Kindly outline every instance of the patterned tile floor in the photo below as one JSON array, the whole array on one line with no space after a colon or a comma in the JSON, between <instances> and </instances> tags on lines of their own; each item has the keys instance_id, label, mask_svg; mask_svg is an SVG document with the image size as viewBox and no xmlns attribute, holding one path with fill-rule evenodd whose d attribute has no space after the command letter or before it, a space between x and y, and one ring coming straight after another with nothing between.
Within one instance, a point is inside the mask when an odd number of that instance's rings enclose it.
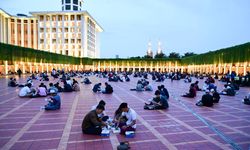
<instances>
[{"instance_id":1,"label":"patterned tile floor","mask_svg":"<svg viewBox=\"0 0 250 150\"><path fill-rule=\"evenodd\" d=\"M0 79L0 148L4 150L8 149L15 150L36 150L45 149L92 150L105 149L103 150L115 149L120 141L129 141L131 145L131 150L159 150L172 149L170 150L181 149L213 150L222 149L242 149L247 150L250 146L250 106L242 104L241 101L246 94L250 92L250 88L241 88L238 95L234 97L222 96L219 104L215 104L212 108L200 107L195 106L195 102L201 98L204 92L198 92L197 97L193 99L183 98L179 96L188 91L189 84L185 83L181 80L172 82L166 79L163 83L151 82L155 90L158 84L164 84L168 89L171 95L169 100L170 108L167 110L144 110L143 106L146 101L154 95L154 92L140 92L130 91L129 89L135 87L136 83L139 78L132 78L131 82L127 83L119 83L110 82L114 89L113 95L94 94L91 90L93 85L85 85L81 84L81 92L61 93L62 103L62 108L58 111L50 112L40 111L40 106L45 105L44 98L19 98L18 95L19 88L12 88L7 86L8 77ZM136 111L138 115L136 136L133 138L129 138L116 134L111 134L110 137L105 137L89 135L83 135L81 132L81 122L86 113L90 110L91 106L95 105L101 99L106 100L106 113L112 117L114 112L121 102L128 102L130 106ZM104 83L108 79L89 77L95 83L100 82ZM216 81L217 86L222 89L223 83ZM17 82L23 82L25 78L20 78ZM35 85L39 85L39 81L34 81ZM201 87L204 80L200 80ZM48 85L49 82L44 82Z\"/></svg>"}]
</instances>

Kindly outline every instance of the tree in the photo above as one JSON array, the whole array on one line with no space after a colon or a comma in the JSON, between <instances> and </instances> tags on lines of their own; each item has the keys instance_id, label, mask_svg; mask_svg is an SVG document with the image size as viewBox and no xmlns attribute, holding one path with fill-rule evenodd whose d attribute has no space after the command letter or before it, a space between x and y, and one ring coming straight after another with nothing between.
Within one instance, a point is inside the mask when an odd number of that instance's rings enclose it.
<instances>
[{"instance_id":1,"label":"tree","mask_svg":"<svg viewBox=\"0 0 250 150\"><path fill-rule=\"evenodd\" d=\"M175 52L171 52L169 55L169 58L180 58L180 54Z\"/></svg>"},{"instance_id":2,"label":"tree","mask_svg":"<svg viewBox=\"0 0 250 150\"><path fill-rule=\"evenodd\" d=\"M156 54L154 58L166 58L166 55L163 53L159 53L161 54Z\"/></svg>"},{"instance_id":3,"label":"tree","mask_svg":"<svg viewBox=\"0 0 250 150\"><path fill-rule=\"evenodd\" d=\"M183 58L188 57L196 55L198 55L193 52L187 52L184 54L185 55L181 57Z\"/></svg>"},{"instance_id":4,"label":"tree","mask_svg":"<svg viewBox=\"0 0 250 150\"><path fill-rule=\"evenodd\" d=\"M152 59L152 56L146 55L143 57L141 58Z\"/></svg>"}]
</instances>

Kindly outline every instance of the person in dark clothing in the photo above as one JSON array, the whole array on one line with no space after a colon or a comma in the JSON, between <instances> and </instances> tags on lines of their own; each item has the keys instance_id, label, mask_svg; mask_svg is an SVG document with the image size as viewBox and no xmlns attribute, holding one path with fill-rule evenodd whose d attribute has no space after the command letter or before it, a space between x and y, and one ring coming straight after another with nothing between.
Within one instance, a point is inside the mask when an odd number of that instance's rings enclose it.
<instances>
[{"instance_id":1,"label":"person in dark clothing","mask_svg":"<svg viewBox=\"0 0 250 150\"><path fill-rule=\"evenodd\" d=\"M64 83L64 90L62 91L67 92L72 92L73 90L70 84L68 84L65 80Z\"/></svg>"},{"instance_id":2,"label":"person in dark clothing","mask_svg":"<svg viewBox=\"0 0 250 150\"><path fill-rule=\"evenodd\" d=\"M101 90L101 83L97 83L99 84L95 84L92 90L94 93L102 91Z\"/></svg>"},{"instance_id":3,"label":"person in dark clothing","mask_svg":"<svg viewBox=\"0 0 250 150\"><path fill-rule=\"evenodd\" d=\"M8 86L13 87L19 86L18 85L15 78L10 78L9 83L8 81Z\"/></svg>"},{"instance_id":4,"label":"person in dark clothing","mask_svg":"<svg viewBox=\"0 0 250 150\"><path fill-rule=\"evenodd\" d=\"M245 97L242 101L244 104L249 105L250 105L250 92L247 97L246 95Z\"/></svg>"},{"instance_id":5,"label":"person in dark clothing","mask_svg":"<svg viewBox=\"0 0 250 150\"><path fill-rule=\"evenodd\" d=\"M213 98L213 103L218 103L220 99L220 96L218 92L213 89L211 89L211 92L213 95L212 94Z\"/></svg>"},{"instance_id":6,"label":"person in dark clothing","mask_svg":"<svg viewBox=\"0 0 250 150\"><path fill-rule=\"evenodd\" d=\"M150 104L145 103L144 109L150 109L148 110L157 109L167 109L169 106L167 101L166 96L162 96L160 91L158 90L156 90L155 95L157 97L153 98L153 99L150 103Z\"/></svg>"},{"instance_id":7,"label":"person in dark clothing","mask_svg":"<svg viewBox=\"0 0 250 150\"><path fill-rule=\"evenodd\" d=\"M109 84L106 82L105 81L105 86L106 86L104 91L101 93L105 94L109 94L113 93L113 87Z\"/></svg>"},{"instance_id":8,"label":"person in dark clothing","mask_svg":"<svg viewBox=\"0 0 250 150\"><path fill-rule=\"evenodd\" d=\"M82 124L82 132L86 134L89 134L100 135L102 131L102 127L108 125L100 119L99 120L98 114L101 114L105 109L103 105L98 105L95 110L90 111L84 118Z\"/></svg>"},{"instance_id":9,"label":"person in dark clothing","mask_svg":"<svg viewBox=\"0 0 250 150\"><path fill-rule=\"evenodd\" d=\"M194 98L196 95L196 89L194 88L194 84L193 82L190 86L189 93L187 93L184 95L181 96L183 97Z\"/></svg>"},{"instance_id":10,"label":"person in dark clothing","mask_svg":"<svg viewBox=\"0 0 250 150\"><path fill-rule=\"evenodd\" d=\"M163 86L165 85L161 85L161 94L162 96L166 96L166 99L169 99L169 94L168 90Z\"/></svg>"},{"instance_id":11,"label":"person in dark clothing","mask_svg":"<svg viewBox=\"0 0 250 150\"><path fill-rule=\"evenodd\" d=\"M203 106L212 107L213 105L213 98L211 94L210 96L209 90L206 90L206 92L202 97L202 99L198 102L195 104L198 106Z\"/></svg>"},{"instance_id":12,"label":"person in dark clothing","mask_svg":"<svg viewBox=\"0 0 250 150\"><path fill-rule=\"evenodd\" d=\"M56 94L58 93L54 90L51 90L51 93L53 97L50 98L48 102L49 102L47 105L46 104L44 109L47 110L55 110L60 109L61 105L61 99L59 95Z\"/></svg>"},{"instance_id":13,"label":"person in dark clothing","mask_svg":"<svg viewBox=\"0 0 250 150\"><path fill-rule=\"evenodd\" d=\"M196 81L194 84L194 89L195 87L196 91L201 91L201 88L200 90L198 83L199 85L199 81Z\"/></svg>"},{"instance_id":14,"label":"person in dark clothing","mask_svg":"<svg viewBox=\"0 0 250 150\"><path fill-rule=\"evenodd\" d=\"M59 85L59 82L58 82L55 84L54 85L58 90L58 92L63 92L63 88Z\"/></svg>"},{"instance_id":15,"label":"person in dark clothing","mask_svg":"<svg viewBox=\"0 0 250 150\"><path fill-rule=\"evenodd\" d=\"M90 82L89 78L85 78L83 81L84 84L91 84L91 80Z\"/></svg>"},{"instance_id":16,"label":"person in dark clothing","mask_svg":"<svg viewBox=\"0 0 250 150\"><path fill-rule=\"evenodd\" d=\"M17 72L19 77L21 77L22 72L20 68L17 70Z\"/></svg>"}]
</instances>

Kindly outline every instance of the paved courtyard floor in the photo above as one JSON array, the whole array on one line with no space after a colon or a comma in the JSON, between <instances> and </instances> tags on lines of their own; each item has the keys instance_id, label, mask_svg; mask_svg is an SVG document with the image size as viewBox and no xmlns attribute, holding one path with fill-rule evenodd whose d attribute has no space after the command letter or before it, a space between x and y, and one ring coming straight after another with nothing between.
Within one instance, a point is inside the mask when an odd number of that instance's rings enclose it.
<instances>
[{"instance_id":1,"label":"paved courtyard floor","mask_svg":"<svg viewBox=\"0 0 250 150\"><path fill-rule=\"evenodd\" d=\"M183 80L171 82L170 80L166 80L162 83L153 82L149 80L152 84L155 90L159 84L164 84L167 88L171 96L168 102L170 106L168 110L144 110L143 106L146 101L154 96L154 92L140 92L130 91L129 89L134 88L139 78L131 78L131 82L125 83L117 82L119 83L110 82L114 89L113 95L94 94L91 90L93 85L87 85L81 84L81 92L61 93L62 103L61 110L48 112L40 111L40 107L46 104L43 98L18 98L19 87L15 88L7 87L7 83L9 76L5 78L0 78L0 149L25 150L55 149L82 150L105 150L116 149L117 144L122 141L129 141L132 150L164 150L168 149L173 150L177 149L190 150L198 150L241 149L248 150L250 146L250 105L244 105L241 101L246 94L250 92L250 88L241 88L238 95L234 97L221 96L220 103L216 104L211 108L195 106L196 101L200 99L204 92L198 92L197 97L193 99L179 97L186 92L187 92L190 84L182 82ZM137 130L134 138L126 138L118 134L112 134L108 137L95 136L82 134L81 129L81 122L92 106L102 99L106 101L106 113L111 116L118 107L121 102L127 102L137 113ZM104 83L107 79L93 77L89 77L93 83L101 82ZM224 83L216 81L217 87L221 90ZM23 82L26 78L20 78L17 82ZM202 87L204 80L200 80L199 86ZM34 81L35 85L39 85L40 81ZM44 83L48 85L49 81Z\"/></svg>"}]
</instances>

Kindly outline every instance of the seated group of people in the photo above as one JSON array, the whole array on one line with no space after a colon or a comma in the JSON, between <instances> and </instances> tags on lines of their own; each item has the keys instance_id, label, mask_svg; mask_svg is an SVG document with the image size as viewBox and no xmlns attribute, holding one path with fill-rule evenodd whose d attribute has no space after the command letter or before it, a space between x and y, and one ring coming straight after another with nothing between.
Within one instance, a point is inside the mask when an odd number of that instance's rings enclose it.
<instances>
[{"instance_id":1,"label":"seated group of people","mask_svg":"<svg viewBox=\"0 0 250 150\"><path fill-rule=\"evenodd\" d=\"M101 100L98 105L93 106L91 111L85 116L82 122L82 132L85 134L89 134L100 135L102 131L103 127L107 127L110 124L106 121L110 118L107 116L106 116L104 111L105 109L105 105L106 103L102 100ZM121 103L118 109L115 111L114 118L112 122L112 123L115 127L119 127L121 132L119 133L125 135L125 132L128 131L135 131L136 129L136 112L131 108L129 108L127 103Z\"/></svg>"},{"instance_id":2,"label":"seated group of people","mask_svg":"<svg viewBox=\"0 0 250 150\"><path fill-rule=\"evenodd\" d=\"M13 87L17 87L18 85L16 79L11 77L9 81L8 82L8 86Z\"/></svg>"},{"instance_id":3,"label":"seated group of people","mask_svg":"<svg viewBox=\"0 0 250 150\"><path fill-rule=\"evenodd\" d=\"M153 91L153 89L149 82L150 81L144 80L146 79L140 79L142 80L138 80L137 84L135 89L129 89L132 91Z\"/></svg>"},{"instance_id":4,"label":"seated group of people","mask_svg":"<svg viewBox=\"0 0 250 150\"><path fill-rule=\"evenodd\" d=\"M244 104L249 105L250 105L250 92L247 97L246 95L245 97L242 101Z\"/></svg>"},{"instance_id":5,"label":"seated group of people","mask_svg":"<svg viewBox=\"0 0 250 150\"><path fill-rule=\"evenodd\" d=\"M203 95L201 100L195 104L198 106L203 106L212 107L214 103L218 103L220 99L220 96L218 92L213 89L209 90L211 91L208 90L206 90L204 95ZM211 95L210 93L211 92Z\"/></svg>"},{"instance_id":6,"label":"seated group of people","mask_svg":"<svg viewBox=\"0 0 250 150\"><path fill-rule=\"evenodd\" d=\"M106 82L105 83L105 89L102 90L101 87L102 84L100 83L95 84L92 90L94 93L100 92L104 94L112 94L113 92L113 87L109 84Z\"/></svg>"},{"instance_id":7,"label":"seated group of people","mask_svg":"<svg viewBox=\"0 0 250 150\"><path fill-rule=\"evenodd\" d=\"M112 82L110 81L116 82L120 81L121 82L126 82L124 81L129 82L130 81L130 77L129 79L128 75L124 74L126 75L121 74L119 75L111 73L109 74L108 75L108 81Z\"/></svg>"},{"instance_id":8,"label":"seated group of people","mask_svg":"<svg viewBox=\"0 0 250 150\"><path fill-rule=\"evenodd\" d=\"M88 84L92 84L92 82L88 79L90 78L85 77L87 78L84 78L81 82L81 83Z\"/></svg>"},{"instance_id":9,"label":"seated group of people","mask_svg":"<svg viewBox=\"0 0 250 150\"><path fill-rule=\"evenodd\" d=\"M166 95L162 89L162 91L158 90L156 90L155 92L155 96L151 101L150 99L150 103L145 103L144 108L144 109L151 110L163 109L167 109L169 107L168 100L169 97L167 96Z\"/></svg>"}]
</instances>

